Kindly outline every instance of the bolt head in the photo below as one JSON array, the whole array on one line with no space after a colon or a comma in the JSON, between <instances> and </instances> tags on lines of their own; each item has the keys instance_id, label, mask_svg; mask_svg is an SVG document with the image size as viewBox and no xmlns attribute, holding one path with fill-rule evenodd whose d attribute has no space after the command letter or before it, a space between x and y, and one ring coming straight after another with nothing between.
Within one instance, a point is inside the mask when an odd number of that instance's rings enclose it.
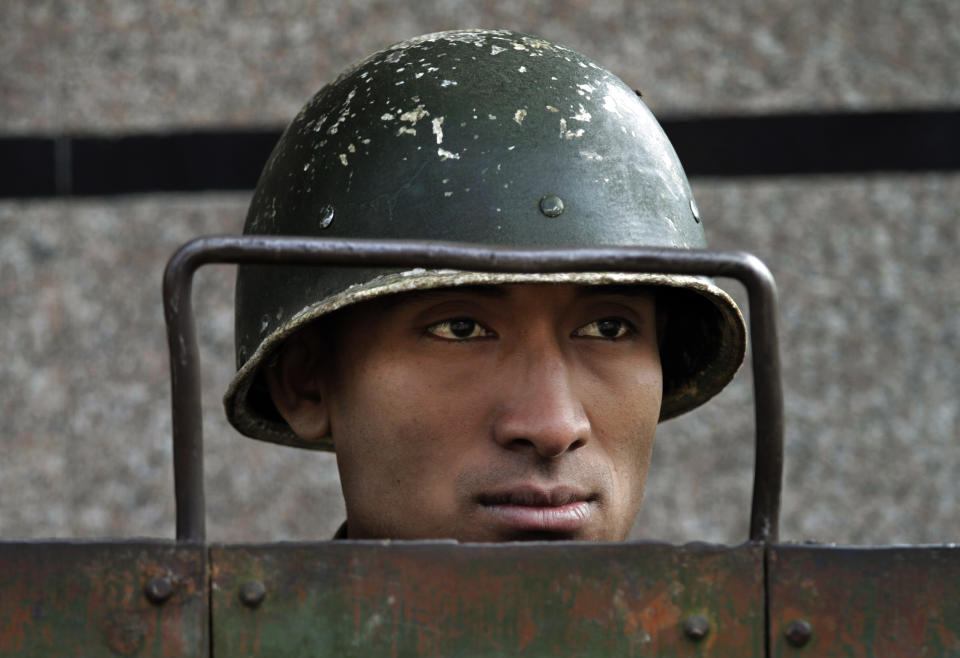
<instances>
[{"instance_id":1,"label":"bolt head","mask_svg":"<svg viewBox=\"0 0 960 658\"><path fill-rule=\"evenodd\" d=\"M160 576L152 579L145 585L144 592L148 600L155 604L162 604L172 596L174 588L173 583L169 577L164 576Z\"/></svg>"},{"instance_id":2,"label":"bolt head","mask_svg":"<svg viewBox=\"0 0 960 658\"><path fill-rule=\"evenodd\" d=\"M246 582L242 585L239 591L239 598L244 605L251 608L256 608L261 604L265 597L266 591L263 583L258 580L254 580Z\"/></svg>"},{"instance_id":3,"label":"bolt head","mask_svg":"<svg viewBox=\"0 0 960 658\"><path fill-rule=\"evenodd\" d=\"M704 639L710 633L710 623L703 615L695 614L686 618L683 626L684 634L691 640L698 642Z\"/></svg>"},{"instance_id":4,"label":"bolt head","mask_svg":"<svg viewBox=\"0 0 960 658\"><path fill-rule=\"evenodd\" d=\"M545 216L553 218L560 216L564 211L564 203L560 197L553 195L548 195L541 198L539 205L541 211Z\"/></svg>"},{"instance_id":5,"label":"bolt head","mask_svg":"<svg viewBox=\"0 0 960 658\"><path fill-rule=\"evenodd\" d=\"M805 646L811 638L812 634L812 628L809 622L803 619L794 619L787 624L784 633L786 640L791 646L798 648Z\"/></svg>"}]
</instances>

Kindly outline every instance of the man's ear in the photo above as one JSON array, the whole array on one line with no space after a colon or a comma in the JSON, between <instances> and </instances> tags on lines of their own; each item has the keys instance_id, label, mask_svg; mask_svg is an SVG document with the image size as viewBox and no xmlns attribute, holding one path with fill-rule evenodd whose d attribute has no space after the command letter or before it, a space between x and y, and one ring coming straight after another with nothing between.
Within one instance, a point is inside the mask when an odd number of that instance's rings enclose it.
<instances>
[{"instance_id":1,"label":"man's ear","mask_svg":"<svg viewBox=\"0 0 960 658\"><path fill-rule=\"evenodd\" d=\"M301 331L289 338L283 348L276 363L266 367L263 373L276 409L299 437L307 441L317 441L330 434L328 402L323 392L324 362L321 346L314 340L314 332Z\"/></svg>"}]
</instances>

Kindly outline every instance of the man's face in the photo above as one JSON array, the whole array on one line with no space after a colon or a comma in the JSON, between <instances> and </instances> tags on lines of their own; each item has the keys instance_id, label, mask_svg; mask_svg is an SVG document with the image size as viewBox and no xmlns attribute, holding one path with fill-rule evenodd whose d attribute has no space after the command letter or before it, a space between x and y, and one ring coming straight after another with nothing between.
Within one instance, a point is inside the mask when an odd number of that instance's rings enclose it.
<instances>
[{"instance_id":1,"label":"man's face","mask_svg":"<svg viewBox=\"0 0 960 658\"><path fill-rule=\"evenodd\" d=\"M320 371L320 390L336 449L351 538L448 538L477 542L534 539L609 541L625 539L641 503L661 401L662 384L653 296L637 289L566 285L530 284L446 289L400 295L358 305L339 314L335 329L335 355Z\"/></svg>"}]
</instances>

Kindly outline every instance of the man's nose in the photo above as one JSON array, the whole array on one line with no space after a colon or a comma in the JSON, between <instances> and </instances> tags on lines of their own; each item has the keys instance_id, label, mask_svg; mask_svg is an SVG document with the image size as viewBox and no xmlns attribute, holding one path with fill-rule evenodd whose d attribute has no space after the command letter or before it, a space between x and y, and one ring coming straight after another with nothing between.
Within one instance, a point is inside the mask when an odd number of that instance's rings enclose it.
<instances>
[{"instance_id":1,"label":"man's nose","mask_svg":"<svg viewBox=\"0 0 960 658\"><path fill-rule=\"evenodd\" d=\"M542 458L553 458L584 446L590 438L591 425L581 400L576 391L574 373L556 344L546 343L520 350L509 358L503 373L500 405L494 426L495 440L507 449L534 452Z\"/></svg>"}]
</instances>

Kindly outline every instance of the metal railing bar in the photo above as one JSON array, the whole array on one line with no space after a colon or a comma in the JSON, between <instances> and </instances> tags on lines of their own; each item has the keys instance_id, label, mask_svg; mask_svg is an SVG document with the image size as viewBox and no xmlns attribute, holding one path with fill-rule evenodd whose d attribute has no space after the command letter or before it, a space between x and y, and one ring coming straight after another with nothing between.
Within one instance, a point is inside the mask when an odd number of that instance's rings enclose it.
<instances>
[{"instance_id":1,"label":"metal railing bar","mask_svg":"<svg viewBox=\"0 0 960 658\"><path fill-rule=\"evenodd\" d=\"M478 271L530 273L534 272L621 271L730 277L743 283L748 295L755 399L755 464L749 540L770 542L777 539L783 463L783 409L778 340L776 287L769 269L755 256L742 252L626 247L550 249L493 248L488 246L422 241L352 240L278 236L221 236L198 238L182 246L170 259L165 270L163 289L171 369L174 469L178 541L205 542L205 518L200 363L191 298L193 276L198 268L207 264L275 264L444 268Z\"/></svg>"}]
</instances>

